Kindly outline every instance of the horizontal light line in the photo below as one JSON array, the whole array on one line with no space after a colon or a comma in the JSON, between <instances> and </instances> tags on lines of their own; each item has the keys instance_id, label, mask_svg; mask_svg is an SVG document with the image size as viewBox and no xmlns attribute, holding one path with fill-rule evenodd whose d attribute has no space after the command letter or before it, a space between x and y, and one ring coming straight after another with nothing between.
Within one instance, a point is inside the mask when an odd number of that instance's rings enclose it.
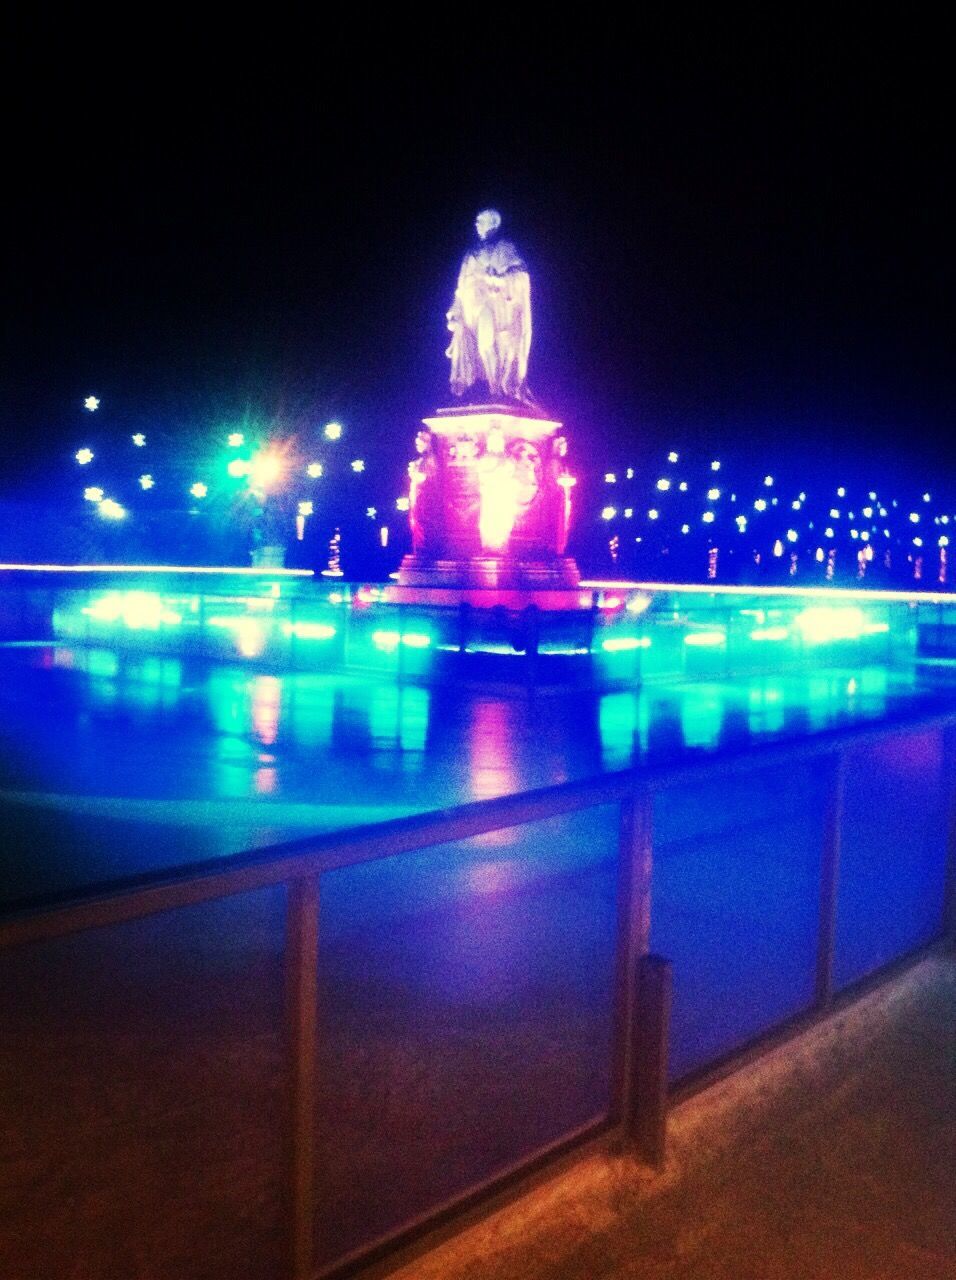
<instances>
[{"instance_id":1,"label":"horizontal light line","mask_svg":"<svg viewBox=\"0 0 956 1280\"><path fill-rule=\"evenodd\" d=\"M736 585L652 582L637 582L614 580L583 580L577 585L584 590L605 589L650 591L664 593L691 593L713 595L812 597L823 600L838 599L897 601L915 601L956 604L956 594L886 589L769 586L755 587Z\"/></svg>"},{"instance_id":2,"label":"horizontal light line","mask_svg":"<svg viewBox=\"0 0 956 1280\"><path fill-rule=\"evenodd\" d=\"M0 562L0 572L87 573L149 573L275 577L312 577L314 571L307 569L239 567L231 566L198 566L163 564L81 564L76 565L15 563Z\"/></svg>"}]
</instances>

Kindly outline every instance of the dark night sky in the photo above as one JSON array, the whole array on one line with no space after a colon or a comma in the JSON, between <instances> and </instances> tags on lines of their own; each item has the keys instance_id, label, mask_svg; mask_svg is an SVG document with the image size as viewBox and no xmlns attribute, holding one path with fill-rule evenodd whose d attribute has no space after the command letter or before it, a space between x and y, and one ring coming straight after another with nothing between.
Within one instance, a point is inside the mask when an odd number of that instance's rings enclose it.
<instances>
[{"instance_id":1,"label":"dark night sky","mask_svg":"<svg viewBox=\"0 0 956 1280\"><path fill-rule=\"evenodd\" d=\"M3 415L8 462L5 488L67 457L91 425L79 406L90 390L102 397L100 432L163 428L192 437L246 410L300 426L339 416L401 476L418 416L447 401L444 316L476 209L493 202L533 269L532 385L546 405L565 417L580 453L640 461L673 446L824 468L864 461L883 474L898 462L922 484L950 466L954 410L950 158L944 66L930 51L892 36L836 42L792 35L779 45L748 30L665 48L644 37L621 57L565 39L564 52L496 34L392 61L343 38L302 43L292 31L254 51L197 42L187 66L155 49L149 64L74 51L62 36L55 63L25 66L6 156Z\"/></svg>"}]
</instances>

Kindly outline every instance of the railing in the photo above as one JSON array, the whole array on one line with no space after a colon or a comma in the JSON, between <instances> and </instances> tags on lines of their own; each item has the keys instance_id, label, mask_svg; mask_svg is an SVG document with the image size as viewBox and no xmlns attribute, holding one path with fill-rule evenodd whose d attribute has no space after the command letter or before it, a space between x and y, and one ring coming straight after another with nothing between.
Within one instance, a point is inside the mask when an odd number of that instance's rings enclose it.
<instances>
[{"instance_id":1,"label":"railing","mask_svg":"<svg viewBox=\"0 0 956 1280\"><path fill-rule=\"evenodd\" d=\"M702 780L744 778L764 769L816 761L825 771L813 996L800 1015L801 1024L832 1006L847 765L852 754L890 741L900 745L937 733L945 744L945 766L940 785L948 816L945 895L939 903L939 935L952 937L956 924L956 713L826 735L734 757L703 760L665 769L630 771L287 844L223 864L207 863L170 876L118 881L91 898L67 897L23 904L19 914L0 923L0 952L273 886L287 885L284 961L285 979L287 1114L287 1274L299 1280L316 1275L315 1245L316 1119L320 906L323 878L331 872L606 805L618 807L617 911L610 1072L610 1105L607 1115L535 1150L378 1239L366 1241L348 1256L323 1265L322 1276L349 1275L376 1261L384 1265L406 1256L441 1224L505 1191L522 1185L528 1175L594 1142L630 1144L647 1161L663 1159L668 1057L667 1036L670 975L668 962L650 956L655 856L654 801L658 792ZM760 1028L758 1038L779 1031L780 1023Z\"/></svg>"}]
</instances>

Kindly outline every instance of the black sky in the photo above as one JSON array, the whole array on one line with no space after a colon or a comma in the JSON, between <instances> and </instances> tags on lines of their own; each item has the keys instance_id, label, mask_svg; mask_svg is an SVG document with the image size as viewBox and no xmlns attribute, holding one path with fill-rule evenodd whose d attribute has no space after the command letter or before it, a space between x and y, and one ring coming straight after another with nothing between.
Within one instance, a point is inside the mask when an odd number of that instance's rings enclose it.
<instances>
[{"instance_id":1,"label":"black sky","mask_svg":"<svg viewBox=\"0 0 956 1280\"><path fill-rule=\"evenodd\" d=\"M546 47L528 35L509 39L500 14L488 29L437 45L415 28L416 57L397 51L401 24L357 40L286 31L256 52L257 31L239 49L176 31L169 54L73 50L63 37L48 61L32 47L8 112L4 241L7 265L2 409L8 482L31 476L70 452L88 426L79 405L91 390L103 398L100 431L155 428L195 435L246 411L299 426L338 416L400 469L419 416L447 400L444 315L476 209L494 202L532 269L535 331L531 382L546 405L565 417L582 452L609 457L629 450L637 463L669 446L758 455L775 464L802 454L813 468L869 457L876 468L911 467L918 478L950 467L956 387L953 371L952 147L946 69L931 40L890 33L833 41L814 33L773 38L752 27L661 46L619 33L582 45L570 25Z\"/></svg>"}]
</instances>

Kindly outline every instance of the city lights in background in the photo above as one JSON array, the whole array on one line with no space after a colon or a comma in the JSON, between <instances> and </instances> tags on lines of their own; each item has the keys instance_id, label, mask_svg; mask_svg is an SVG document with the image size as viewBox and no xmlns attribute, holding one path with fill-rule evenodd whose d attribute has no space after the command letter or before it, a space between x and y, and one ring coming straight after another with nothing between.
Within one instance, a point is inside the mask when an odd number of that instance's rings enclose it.
<instances>
[{"instance_id":1,"label":"city lights in background","mask_svg":"<svg viewBox=\"0 0 956 1280\"><path fill-rule=\"evenodd\" d=\"M933 540L926 537L925 526L944 526L956 519L956 509L944 510L929 488L916 491L909 503L887 495L879 502L876 488L822 482L815 486L788 486L789 477L768 468L741 475L734 461L699 458L672 449L663 455L673 465L679 458L682 465L663 476L652 458L602 471L605 483L614 482L619 503L598 508L605 552L618 572L687 582L718 575L724 580L758 580L769 573L821 578L824 565L826 581L858 581L863 587L882 580L917 580L932 575L940 584L947 584L945 548L935 528ZM617 523L643 508L651 525L646 536ZM726 473L726 485L715 485L715 472ZM932 551L932 565L924 558Z\"/></svg>"},{"instance_id":2,"label":"city lights in background","mask_svg":"<svg viewBox=\"0 0 956 1280\"><path fill-rule=\"evenodd\" d=\"M946 527L956 521L956 504L938 482L894 494L856 483L853 474L817 480L775 464L742 468L739 459L670 448L656 455L604 459L586 490L572 527L572 552L585 569L613 564L617 573L682 580L758 581L766 574L838 582L937 580L946 586ZM399 467L390 456L383 464L357 430L349 425L350 448L335 447L346 433L340 421L313 420L310 426L258 423L246 413L234 430L220 421L205 439L177 439L154 424L145 431L121 430L112 440L100 435L75 450L72 465L83 469L96 484L73 483L74 501L91 517L129 525L129 535L161 538L163 520L191 516L189 537L207 537L205 531L234 526L241 533L229 545L284 545L286 552L308 533L308 545L296 554L326 560L322 547L330 546L328 576L352 573L352 548L387 547L397 563L407 546L408 520L397 520L390 533L381 521L387 511L408 515L411 501ZM135 449L149 449L147 472L130 464L130 440ZM385 558L370 562L387 571ZM409 451L421 445L410 436Z\"/></svg>"}]
</instances>

